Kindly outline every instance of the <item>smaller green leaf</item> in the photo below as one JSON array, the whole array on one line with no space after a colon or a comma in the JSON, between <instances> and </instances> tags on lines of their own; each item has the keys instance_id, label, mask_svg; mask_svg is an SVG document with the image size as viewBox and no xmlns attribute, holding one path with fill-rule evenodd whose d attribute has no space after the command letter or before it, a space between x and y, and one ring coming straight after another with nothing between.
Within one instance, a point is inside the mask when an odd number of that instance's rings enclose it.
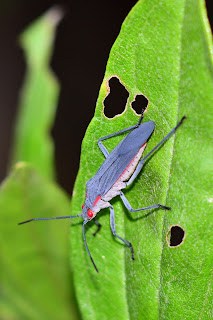
<instances>
[{"instance_id":1,"label":"smaller green leaf","mask_svg":"<svg viewBox=\"0 0 213 320\"><path fill-rule=\"evenodd\" d=\"M59 86L57 81L49 66L54 42L56 27L62 16L62 12L55 6L24 31L20 38L22 47L23 47L27 61L27 71L23 88L21 94L20 105L15 132L14 147L12 162L23 161L29 162L35 167L44 175L52 178L54 175L54 153L52 141L49 136L49 132L53 122L59 93Z\"/></svg>"},{"instance_id":2,"label":"smaller green leaf","mask_svg":"<svg viewBox=\"0 0 213 320\"><path fill-rule=\"evenodd\" d=\"M38 175L36 171L28 165L24 163L18 163L13 171L3 184L0 190L0 282L1 286L0 299L0 318L7 318L18 320L28 319L33 320L43 319L74 320L79 319L73 292L71 275L69 269L69 249L68 245L69 221L65 220L55 221L40 221L18 226L19 222L32 218L37 217L66 216L69 211L69 201L65 194L55 185Z\"/></svg>"}]
</instances>

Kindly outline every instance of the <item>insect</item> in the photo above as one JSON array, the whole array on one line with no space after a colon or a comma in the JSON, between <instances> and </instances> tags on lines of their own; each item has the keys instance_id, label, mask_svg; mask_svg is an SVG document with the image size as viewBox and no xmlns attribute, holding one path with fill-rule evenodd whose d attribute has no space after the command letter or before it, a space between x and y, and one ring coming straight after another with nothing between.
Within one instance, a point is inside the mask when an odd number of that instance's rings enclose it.
<instances>
[{"instance_id":1,"label":"insect","mask_svg":"<svg viewBox=\"0 0 213 320\"><path fill-rule=\"evenodd\" d=\"M95 218L99 211L104 208L109 208L110 212L110 224L113 235L125 243L130 248L132 260L134 260L134 252L132 244L116 234L115 219L115 215L113 207L109 201L113 198L119 195L125 206L130 212L136 212L160 207L167 210L171 210L171 208L160 204L156 204L143 208L133 209L124 194L121 190L127 187L133 182L140 172L147 158L167 140L178 128L186 117L184 116L178 124L148 153L145 157L141 158L148 140L154 131L155 123L152 121L142 123L143 115L141 115L139 122L135 125L103 137L98 140L98 146L106 158L95 175L86 183L86 196L84 205L82 207L82 213L74 216L55 217L47 218L36 218L21 222L18 224L23 224L33 221L40 220L63 219L81 217L83 218L83 238L87 252L97 272L99 272L97 267L91 255L87 245L85 234L85 225L93 219L94 222L97 226L97 230L94 235L100 230L101 225ZM131 131L110 153L102 143L102 141L126 132Z\"/></svg>"}]
</instances>

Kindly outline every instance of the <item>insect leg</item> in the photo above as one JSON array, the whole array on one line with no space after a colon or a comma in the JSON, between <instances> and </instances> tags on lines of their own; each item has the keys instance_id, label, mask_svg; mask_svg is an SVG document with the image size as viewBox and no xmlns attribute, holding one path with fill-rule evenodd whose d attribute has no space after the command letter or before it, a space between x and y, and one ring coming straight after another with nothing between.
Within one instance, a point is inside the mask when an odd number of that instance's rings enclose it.
<instances>
[{"instance_id":1,"label":"insect leg","mask_svg":"<svg viewBox=\"0 0 213 320\"><path fill-rule=\"evenodd\" d=\"M120 192L120 196L126 208L131 212L136 212L150 209L159 208L159 207L167 210L171 210L171 208L163 205L159 204L154 205L143 208L135 209L132 208L129 202L123 193L124 192Z\"/></svg>"},{"instance_id":2,"label":"insect leg","mask_svg":"<svg viewBox=\"0 0 213 320\"><path fill-rule=\"evenodd\" d=\"M99 272L97 268L91 255L87 245L85 234L85 226L86 222L83 222L83 237L86 249L89 256L97 272L98 274Z\"/></svg>"},{"instance_id":3,"label":"insect leg","mask_svg":"<svg viewBox=\"0 0 213 320\"><path fill-rule=\"evenodd\" d=\"M97 236L96 235L100 230L102 226L96 219L93 219L94 223L97 225L97 229L93 234L93 236Z\"/></svg>"},{"instance_id":4,"label":"insect leg","mask_svg":"<svg viewBox=\"0 0 213 320\"><path fill-rule=\"evenodd\" d=\"M106 148L102 143L101 141L102 141L115 136L128 131L135 129L140 124L136 124L138 125L135 125L125 129L119 131L106 136L99 139L97 143L100 149L106 158L109 154L108 150Z\"/></svg>"},{"instance_id":5,"label":"insect leg","mask_svg":"<svg viewBox=\"0 0 213 320\"><path fill-rule=\"evenodd\" d=\"M144 163L149 156L161 145L175 132L182 123L186 117L184 116L178 124L155 146L145 157L141 159L141 160L138 164L136 169L130 179L126 182L126 186L129 186L135 179L140 172L144 164Z\"/></svg>"},{"instance_id":6,"label":"insect leg","mask_svg":"<svg viewBox=\"0 0 213 320\"><path fill-rule=\"evenodd\" d=\"M134 251L131 243L122 238L116 234L115 221L115 216L113 206L110 206L110 224L113 235L120 239L121 240L129 247L130 247L131 252L132 256L132 260L136 260L134 258Z\"/></svg>"}]
</instances>

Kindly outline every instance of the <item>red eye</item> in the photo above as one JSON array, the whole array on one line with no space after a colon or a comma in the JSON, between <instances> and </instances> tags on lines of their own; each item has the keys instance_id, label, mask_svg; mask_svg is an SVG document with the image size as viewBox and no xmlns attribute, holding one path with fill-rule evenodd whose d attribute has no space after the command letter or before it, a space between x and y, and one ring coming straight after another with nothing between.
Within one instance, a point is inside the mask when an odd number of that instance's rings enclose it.
<instances>
[{"instance_id":1,"label":"red eye","mask_svg":"<svg viewBox=\"0 0 213 320\"><path fill-rule=\"evenodd\" d=\"M82 205L82 210L84 207L84 205Z\"/></svg>"},{"instance_id":2,"label":"red eye","mask_svg":"<svg viewBox=\"0 0 213 320\"><path fill-rule=\"evenodd\" d=\"M91 217L89 218L93 217L93 211L89 209L87 213L88 217Z\"/></svg>"}]
</instances>

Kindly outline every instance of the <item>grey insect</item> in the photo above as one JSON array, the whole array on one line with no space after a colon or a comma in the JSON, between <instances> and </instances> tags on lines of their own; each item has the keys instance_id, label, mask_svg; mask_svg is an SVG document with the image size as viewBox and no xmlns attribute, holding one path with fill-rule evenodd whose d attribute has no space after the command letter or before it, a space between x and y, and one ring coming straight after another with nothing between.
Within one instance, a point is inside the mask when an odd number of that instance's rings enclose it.
<instances>
[{"instance_id":1,"label":"grey insect","mask_svg":"<svg viewBox=\"0 0 213 320\"><path fill-rule=\"evenodd\" d=\"M89 221L93 220L97 226L97 230L94 235L100 230L101 225L95 218L97 214L102 208L110 208L110 222L112 233L130 248L133 261L134 259L134 251L131 243L117 235L115 225L115 215L113 207L109 201L113 198L119 195L125 206L130 212L136 212L160 207L167 210L171 210L171 208L160 204L151 205L145 208L133 209L125 196L121 190L127 187L133 182L140 172L147 158L173 134L182 123L186 117L184 116L178 124L143 158L141 158L149 138L154 130L155 124L153 121L142 123L143 115L141 115L138 124L111 134L99 139L98 142L98 146L106 158L95 175L86 183L86 196L85 203L82 207L82 213L78 215L72 216L45 218L36 218L21 222L18 224L22 224L33 221L40 220L63 219L81 217L83 218L83 238L87 252L97 272L99 272L88 248L85 235L85 226ZM110 153L102 143L102 141L126 132L131 131Z\"/></svg>"}]
</instances>

